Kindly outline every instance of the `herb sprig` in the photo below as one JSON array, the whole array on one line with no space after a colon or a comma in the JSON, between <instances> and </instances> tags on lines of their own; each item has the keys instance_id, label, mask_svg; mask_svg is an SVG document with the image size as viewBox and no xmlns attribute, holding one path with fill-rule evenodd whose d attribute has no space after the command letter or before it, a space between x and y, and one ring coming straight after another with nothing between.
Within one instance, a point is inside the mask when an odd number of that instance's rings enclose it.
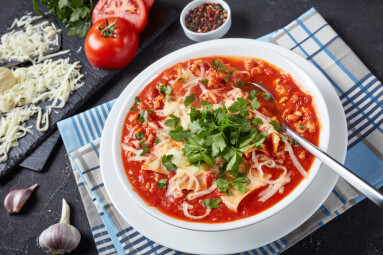
<instances>
[{"instance_id":1,"label":"herb sprig","mask_svg":"<svg viewBox=\"0 0 383 255\"><path fill-rule=\"evenodd\" d=\"M53 15L68 25L66 26L69 27L69 31L68 35L71 36L78 35L82 37L85 37L90 27L91 16L94 5L93 0L39 0L32 0L33 7L35 11L38 15L43 15L38 6L40 4L46 6L44 14L49 15Z\"/></svg>"}]
</instances>

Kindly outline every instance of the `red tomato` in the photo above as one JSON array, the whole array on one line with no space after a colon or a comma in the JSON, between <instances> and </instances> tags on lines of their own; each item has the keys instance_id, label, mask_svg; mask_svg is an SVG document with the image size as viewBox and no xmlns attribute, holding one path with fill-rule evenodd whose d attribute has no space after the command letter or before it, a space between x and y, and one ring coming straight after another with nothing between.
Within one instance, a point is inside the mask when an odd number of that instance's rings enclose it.
<instances>
[{"instance_id":1,"label":"red tomato","mask_svg":"<svg viewBox=\"0 0 383 255\"><path fill-rule=\"evenodd\" d=\"M92 22L93 24L99 20L112 17L120 17L124 18L129 21L130 21L133 26L138 34L142 32L147 22L147 18L148 18L146 9L145 5L142 0L99 0L94 8L92 16Z\"/></svg>"},{"instance_id":2,"label":"red tomato","mask_svg":"<svg viewBox=\"0 0 383 255\"><path fill-rule=\"evenodd\" d=\"M101 35L102 31L98 28L101 24L101 29L105 29L106 25L106 20L100 20L93 24L89 31L85 40L85 52L89 61L93 66L104 69L119 69L127 65L134 57L138 48L139 40L137 34L132 27L129 21L123 18L117 18L114 28L115 29L110 31L110 37L104 37ZM115 22L116 18L107 18L110 27Z\"/></svg>"},{"instance_id":3,"label":"red tomato","mask_svg":"<svg viewBox=\"0 0 383 255\"><path fill-rule=\"evenodd\" d=\"M147 11L149 11L154 3L154 0L143 0L144 3Z\"/></svg>"}]
</instances>

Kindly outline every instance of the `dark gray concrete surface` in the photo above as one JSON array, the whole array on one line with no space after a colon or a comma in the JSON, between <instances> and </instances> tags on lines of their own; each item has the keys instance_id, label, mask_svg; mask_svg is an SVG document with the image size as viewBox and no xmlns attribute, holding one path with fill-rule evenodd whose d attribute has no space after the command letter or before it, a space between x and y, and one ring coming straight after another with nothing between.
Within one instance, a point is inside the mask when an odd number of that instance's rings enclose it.
<instances>
[{"instance_id":1,"label":"dark gray concrete surface","mask_svg":"<svg viewBox=\"0 0 383 255\"><path fill-rule=\"evenodd\" d=\"M225 37L257 38L286 25L310 8L315 7L343 39L355 52L377 78L383 81L383 1L370 1L344 0L340 1L328 0L289 1L277 0L262 1L226 0L232 9L233 23L230 31ZM0 254L41 254L36 245L36 238L48 226L59 221L61 209L61 199L65 198L72 208L71 223L78 228L82 235L80 246L71 254L97 254L89 226L64 147L60 140L42 172L35 172L20 168L5 179L0 182L0 202L10 190L29 186L35 183L40 183L39 187L28 202L20 215L8 216L4 209L0 208ZM383 254L383 210L377 207L371 202L365 200L324 226L289 249L283 254ZM195 43L186 38L177 20L151 45L143 52L134 59L126 69L114 78L77 112L82 111L117 97L126 86L132 78L154 61L177 49ZM21 12L19 3L33 0L16 0L10 1L0 0L0 20L4 20L10 13ZM180 12L187 1L155 0L176 9Z\"/></svg>"}]
</instances>

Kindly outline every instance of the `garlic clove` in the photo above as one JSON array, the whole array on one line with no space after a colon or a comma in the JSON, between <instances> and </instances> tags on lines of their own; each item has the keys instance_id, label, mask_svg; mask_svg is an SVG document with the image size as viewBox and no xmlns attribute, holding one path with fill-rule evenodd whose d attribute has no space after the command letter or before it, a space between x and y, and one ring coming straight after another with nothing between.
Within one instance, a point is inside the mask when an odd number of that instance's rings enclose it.
<instances>
[{"instance_id":1,"label":"garlic clove","mask_svg":"<svg viewBox=\"0 0 383 255\"><path fill-rule=\"evenodd\" d=\"M48 254L53 255L60 254L69 253L77 247L80 241L81 237L80 232L74 227L69 224L70 210L69 206L65 200L63 199L62 213L61 217L60 222L51 226L42 232L38 240L38 244L42 250Z\"/></svg>"},{"instance_id":2,"label":"garlic clove","mask_svg":"<svg viewBox=\"0 0 383 255\"><path fill-rule=\"evenodd\" d=\"M15 213L19 213L22 208L26 202L29 198L33 191L38 185L39 184L36 184L26 189L21 189L13 190L6 195L4 202L4 206L7 211L8 214L10 215Z\"/></svg>"}]
</instances>

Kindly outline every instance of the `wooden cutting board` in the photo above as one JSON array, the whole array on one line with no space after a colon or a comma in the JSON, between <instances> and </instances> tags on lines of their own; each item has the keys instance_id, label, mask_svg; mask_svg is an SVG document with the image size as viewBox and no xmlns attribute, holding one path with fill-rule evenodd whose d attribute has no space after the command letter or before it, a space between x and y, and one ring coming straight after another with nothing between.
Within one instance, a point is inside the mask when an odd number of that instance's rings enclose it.
<instances>
[{"instance_id":1,"label":"wooden cutting board","mask_svg":"<svg viewBox=\"0 0 383 255\"><path fill-rule=\"evenodd\" d=\"M83 47L84 39L77 36L67 36L68 30L62 22L55 20L62 31L62 50L70 49L71 53L62 57L69 57L71 62L80 61L82 66L81 70L84 75L84 80L85 85L72 94L64 108L52 112L50 116L50 129L46 132L42 133L33 128L33 134L29 134L19 140L19 146L12 148L8 154L8 160L0 164L0 179L13 170L18 165L55 131L57 122L72 115L97 91L101 88L118 73L126 71L134 67L128 66L120 70L104 70L96 68L90 65L85 55ZM173 9L167 7L156 1L149 13L149 18L145 29L140 35L140 46L136 56L149 45L178 18L178 13ZM9 28L15 18L19 18L25 14L19 11L21 10L34 13L31 0L20 0L20 4L18 10L1 11L0 20L0 35L9 32ZM34 153L34 160L27 162L35 162L32 164L38 164L45 163L36 160L47 160L47 156L52 150L55 143L50 144L54 144L48 148L41 149L36 153L42 153L40 157ZM35 126L35 116L26 124ZM48 102L39 104L44 109Z\"/></svg>"}]
</instances>

